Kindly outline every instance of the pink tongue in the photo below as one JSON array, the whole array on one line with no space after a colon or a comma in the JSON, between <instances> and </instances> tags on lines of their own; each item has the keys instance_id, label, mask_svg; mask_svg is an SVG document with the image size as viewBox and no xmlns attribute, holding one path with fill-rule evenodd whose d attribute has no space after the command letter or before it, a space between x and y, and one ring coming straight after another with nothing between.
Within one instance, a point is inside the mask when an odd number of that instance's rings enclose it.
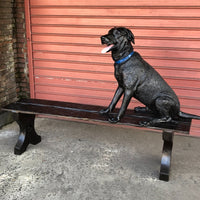
<instances>
[{"instance_id":1,"label":"pink tongue","mask_svg":"<svg viewBox=\"0 0 200 200\"><path fill-rule=\"evenodd\" d=\"M109 51L114 45L112 44L108 46L103 49L102 49L101 53L105 53Z\"/></svg>"}]
</instances>

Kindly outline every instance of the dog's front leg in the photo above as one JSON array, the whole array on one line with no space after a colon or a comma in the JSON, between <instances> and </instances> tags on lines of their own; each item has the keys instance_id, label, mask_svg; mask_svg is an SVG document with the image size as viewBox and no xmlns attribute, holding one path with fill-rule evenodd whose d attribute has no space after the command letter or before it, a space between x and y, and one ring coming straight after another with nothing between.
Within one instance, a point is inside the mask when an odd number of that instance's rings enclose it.
<instances>
[{"instance_id":1,"label":"dog's front leg","mask_svg":"<svg viewBox=\"0 0 200 200\"><path fill-rule=\"evenodd\" d=\"M108 107L108 108L102 110L101 109L100 114L104 115L102 114L107 114L112 111L115 107L117 103L121 97L124 91L125 90L121 87L119 85L112 100L109 106Z\"/></svg>"},{"instance_id":2,"label":"dog's front leg","mask_svg":"<svg viewBox=\"0 0 200 200\"><path fill-rule=\"evenodd\" d=\"M122 118L125 113L126 110L133 95L133 90L129 89L125 89L124 95L121 107L117 116L118 117L113 117L109 118L109 122L114 123L115 123L119 122L121 118Z\"/></svg>"}]
</instances>

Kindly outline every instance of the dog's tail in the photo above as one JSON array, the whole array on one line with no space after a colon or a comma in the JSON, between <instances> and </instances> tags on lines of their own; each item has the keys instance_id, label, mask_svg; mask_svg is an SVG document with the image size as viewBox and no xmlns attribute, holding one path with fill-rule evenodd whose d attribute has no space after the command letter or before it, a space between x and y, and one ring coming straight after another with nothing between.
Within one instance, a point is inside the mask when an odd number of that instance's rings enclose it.
<instances>
[{"instance_id":1,"label":"dog's tail","mask_svg":"<svg viewBox=\"0 0 200 200\"><path fill-rule=\"evenodd\" d=\"M178 115L180 116L178 117L184 118L195 119L200 120L200 116L186 113L180 111Z\"/></svg>"}]
</instances>

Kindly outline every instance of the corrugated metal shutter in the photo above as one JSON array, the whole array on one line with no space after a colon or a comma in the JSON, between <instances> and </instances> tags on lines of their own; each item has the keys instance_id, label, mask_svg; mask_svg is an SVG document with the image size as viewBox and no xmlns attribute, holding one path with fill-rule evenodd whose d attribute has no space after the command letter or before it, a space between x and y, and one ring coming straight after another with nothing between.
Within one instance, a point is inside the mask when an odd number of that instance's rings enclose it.
<instances>
[{"instance_id":1,"label":"corrugated metal shutter","mask_svg":"<svg viewBox=\"0 0 200 200\"><path fill-rule=\"evenodd\" d=\"M107 0L96 1L90 0L30 0L26 0L26 14L31 18L27 20L27 26L29 42L29 56L31 53L30 73L32 97L36 98L77 102L88 104L108 105L112 97L117 85L113 75L113 62L109 54L103 55L100 52L102 47L100 43L100 36L104 34L114 26L125 26L131 29L135 36L136 43L135 48L166 80L172 87L179 97L181 103L182 111L200 115L200 9L200 1L192 0L189 1L185 0L157 0L153 1L141 0L117 0L113 1ZM194 120L193 127L193 134L200 135L200 123ZM139 104L135 101L132 101L131 107Z\"/></svg>"}]
</instances>

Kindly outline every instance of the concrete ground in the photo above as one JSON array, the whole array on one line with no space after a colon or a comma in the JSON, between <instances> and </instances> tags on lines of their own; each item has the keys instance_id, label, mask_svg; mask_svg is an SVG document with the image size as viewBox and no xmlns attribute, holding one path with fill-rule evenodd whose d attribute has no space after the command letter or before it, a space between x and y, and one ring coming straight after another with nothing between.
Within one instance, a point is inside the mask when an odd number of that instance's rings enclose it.
<instances>
[{"instance_id":1,"label":"concrete ground","mask_svg":"<svg viewBox=\"0 0 200 200\"><path fill-rule=\"evenodd\" d=\"M99 125L42 118L36 118L36 129L38 134L42 136L42 142L36 146L30 145L25 153L20 156L13 155L13 150L18 134L18 126L15 122L0 130L0 199L5 200L200 200L200 138L196 138L179 136L175 136L174 143L172 165L170 181L166 182L158 180L162 143L161 133L130 128L114 127L103 125Z\"/></svg>"}]
</instances>

